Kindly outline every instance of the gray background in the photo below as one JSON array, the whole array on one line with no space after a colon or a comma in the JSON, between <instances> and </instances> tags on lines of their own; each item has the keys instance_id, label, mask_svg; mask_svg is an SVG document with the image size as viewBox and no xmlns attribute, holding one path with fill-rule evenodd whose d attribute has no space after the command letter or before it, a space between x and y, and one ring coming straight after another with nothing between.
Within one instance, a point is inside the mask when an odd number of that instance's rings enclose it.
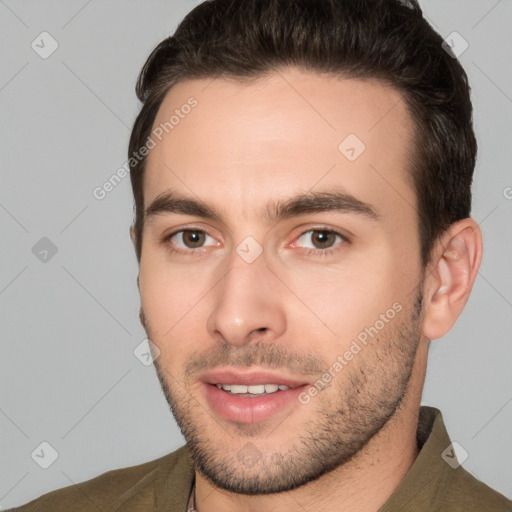
<instances>
[{"instance_id":1,"label":"gray background","mask_svg":"<svg viewBox=\"0 0 512 512\"><path fill-rule=\"evenodd\" d=\"M179 448L184 441L168 409L152 366L144 366L132 353L146 336L138 321L137 265L128 232L132 217L132 196L128 177L100 202L91 192L107 180L125 161L130 128L139 107L133 91L137 74L153 46L171 33L185 14L198 3L189 0L115 1L0 1L1 68L0 73L2 187L0 191L0 220L2 228L2 262L0 280L1 349L0 368L0 509L18 505L51 490L85 480L111 469L142 463ZM451 437L470 454L463 466L477 477L512 499L512 381L511 377L512 343L512 229L511 173L512 49L512 3L508 0L422 1L423 10L444 38L456 30L470 45L460 58L472 82L479 153L474 189L474 217L482 226L485 245L484 261L470 301L452 333L432 344L423 403L441 408ZM49 32L60 46L45 60L30 47L43 30ZM30 454L45 440L58 452L58 457L48 469L42 469ZM42 262L31 250L45 236L58 248Z\"/></svg>"}]
</instances>

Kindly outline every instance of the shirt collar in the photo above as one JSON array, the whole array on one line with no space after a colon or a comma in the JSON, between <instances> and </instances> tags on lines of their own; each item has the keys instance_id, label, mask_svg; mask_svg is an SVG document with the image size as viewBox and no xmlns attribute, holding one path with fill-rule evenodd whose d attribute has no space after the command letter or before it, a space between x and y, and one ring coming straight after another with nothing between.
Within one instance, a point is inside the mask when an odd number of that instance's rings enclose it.
<instances>
[{"instance_id":1,"label":"shirt collar","mask_svg":"<svg viewBox=\"0 0 512 512\"><path fill-rule=\"evenodd\" d=\"M450 481L459 478L464 471L461 466L455 463L455 469L444 460L442 454L450 447L451 442L444 424L441 412L436 408L425 406L420 408L417 432L417 441L420 452L412 466L404 478L384 505L380 508L378 512L390 512L398 510L404 510L413 505L414 510L418 512L425 511L430 511L435 504L443 503L442 489L448 489ZM453 450L448 449L447 454L455 458Z\"/></svg>"}]
</instances>

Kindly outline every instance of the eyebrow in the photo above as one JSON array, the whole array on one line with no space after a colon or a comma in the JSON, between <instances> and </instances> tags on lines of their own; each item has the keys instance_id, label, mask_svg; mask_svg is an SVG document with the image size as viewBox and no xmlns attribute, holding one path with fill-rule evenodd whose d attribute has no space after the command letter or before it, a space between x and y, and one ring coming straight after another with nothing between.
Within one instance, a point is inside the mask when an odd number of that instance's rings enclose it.
<instances>
[{"instance_id":1,"label":"eyebrow","mask_svg":"<svg viewBox=\"0 0 512 512\"><path fill-rule=\"evenodd\" d=\"M284 200L269 202L263 210L263 220L270 225L286 219L307 214L327 212L354 213L375 221L379 220L381 216L371 204L361 201L352 195L342 191L319 191L300 194ZM171 213L195 216L219 222L224 223L222 215L215 207L199 199L186 196L171 189L157 196L145 211L144 222L155 215Z\"/></svg>"}]
</instances>

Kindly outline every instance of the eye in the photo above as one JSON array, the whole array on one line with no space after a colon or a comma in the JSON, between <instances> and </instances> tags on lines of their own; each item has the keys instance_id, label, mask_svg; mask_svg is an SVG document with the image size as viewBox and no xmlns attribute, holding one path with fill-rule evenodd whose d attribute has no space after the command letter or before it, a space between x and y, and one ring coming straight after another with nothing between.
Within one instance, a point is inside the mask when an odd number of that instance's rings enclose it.
<instances>
[{"instance_id":1,"label":"eye","mask_svg":"<svg viewBox=\"0 0 512 512\"><path fill-rule=\"evenodd\" d=\"M190 229L185 229L173 233L165 237L169 244L175 245L178 249L170 247L171 251L182 252L191 252L195 249L200 249L204 247L207 239L213 240L215 239L202 230ZM214 243L209 245L215 245Z\"/></svg>"},{"instance_id":2,"label":"eye","mask_svg":"<svg viewBox=\"0 0 512 512\"><path fill-rule=\"evenodd\" d=\"M307 249L307 255L319 256L332 254L338 250L340 246L350 242L348 238L343 234L331 229L318 228L306 231L294 242L293 247L299 246ZM197 229L183 229L167 235L164 239L164 242L167 246L170 252L175 253L193 255L198 255L205 252L200 250L209 246L216 246L218 244L213 237L203 230Z\"/></svg>"},{"instance_id":3,"label":"eye","mask_svg":"<svg viewBox=\"0 0 512 512\"><path fill-rule=\"evenodd\" d=\"M307 249L312 249L307 253L312 255L319 254L329 254L337 250L339 245L344 245L340 242L348 242L347 237L336 231L329 229L313 229L304 233L298 238L296 243ZM336 244L337 241L341 243Z\"/></svg>"}]
</instances>

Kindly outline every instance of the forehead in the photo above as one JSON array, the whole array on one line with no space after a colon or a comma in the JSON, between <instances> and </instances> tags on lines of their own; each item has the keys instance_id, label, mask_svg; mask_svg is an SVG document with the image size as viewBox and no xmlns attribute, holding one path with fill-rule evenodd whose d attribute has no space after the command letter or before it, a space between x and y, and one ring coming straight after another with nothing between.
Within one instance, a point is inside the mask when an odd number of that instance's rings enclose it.
<instances>
[{"instance_id":1,"label":"forehead","mask_svg":"<svg viewBox=\"0 0 512 512\"><path fill-rule=\"evenodd\" d=\"M157 143L148 156L144 186L144 202L146 206L160 194L171 188L207 201L223 210L236 209L238 217L250 217L263 200L277 199L317 188L342 187L361 200L403 213L415 206L415 196L408 179L411 159L413 123L401 94L381 81L331 77L292 68L278 71L252 81L222 78L185 80L176 84L167 94L154 121L152 138Z\"/></svg>"}]
</instances>

